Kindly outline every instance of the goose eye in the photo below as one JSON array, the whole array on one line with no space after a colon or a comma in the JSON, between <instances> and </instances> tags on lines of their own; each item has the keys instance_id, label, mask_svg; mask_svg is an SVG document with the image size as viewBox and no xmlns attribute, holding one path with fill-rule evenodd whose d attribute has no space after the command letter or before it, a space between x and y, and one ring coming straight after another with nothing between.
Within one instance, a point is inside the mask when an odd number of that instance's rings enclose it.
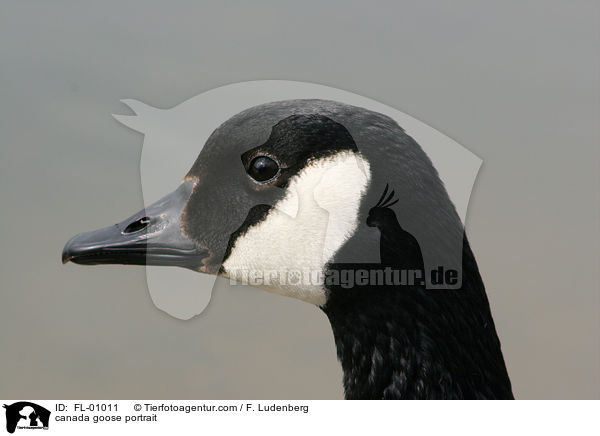
<instances>
[{"instance_id":1,"label":"goose eye","mask_svg":"<svg viewBox=\"0 0 600 436\"><path fill-rule=\"evenodd\" d=\"M248 169L248 173L251 177L257 181L262 182L269 180L276 176L279 171L279 167L277 163L272 159L266 156L258 156L252 160Z\"/></svg>"}]
</instances>

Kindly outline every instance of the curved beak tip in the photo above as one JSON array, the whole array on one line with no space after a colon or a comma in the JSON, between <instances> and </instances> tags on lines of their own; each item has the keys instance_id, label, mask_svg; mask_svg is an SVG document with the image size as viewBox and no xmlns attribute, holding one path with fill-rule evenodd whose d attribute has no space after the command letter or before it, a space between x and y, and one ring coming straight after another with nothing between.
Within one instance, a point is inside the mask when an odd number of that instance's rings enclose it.
<instances>
[{"instance_id":1,"label":"curved beak tip","mask_svg":"<svg viewBox=\"0 0 600 436\"><path fill-rule=\"evenodd\" d=\"M72 256L68 249L69 243L71 241L67 242L63 248L61 255L61 258L62 264L65 264L69 262L72 258Z\"/></svg>"},{"instance_id":2,"label":"curved beak tip","mask_svg":"<svg viewBox=\"0 0 600 436\"><path fill-rule=\"evenodd\" d=\"M85 246L81 244L79 244L83 246L79 247L74 242L84 234L78 234L67 241L62 250L61 257L62 265L72 261L75 263L74 259L76 259L77 255L80 254Z\"/></svg>"}]
</instances>

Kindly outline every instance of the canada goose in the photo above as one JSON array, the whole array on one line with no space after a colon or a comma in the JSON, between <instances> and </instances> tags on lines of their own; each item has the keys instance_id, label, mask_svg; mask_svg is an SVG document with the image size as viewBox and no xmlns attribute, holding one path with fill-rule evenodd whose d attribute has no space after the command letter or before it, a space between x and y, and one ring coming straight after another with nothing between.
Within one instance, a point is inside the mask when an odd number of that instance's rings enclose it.
<instances>
[{"instance_id":1,"label":"canada goose","mask_svg":"<svg viewBox=\"0 0 600 436\"><path fill-rule=\"evenodd\" d=\"M241 277L247 271L318 271L325 279L314 281L290 281L276 275L258 285L265 290L309 302L321 308L330 320L343 373L346 399L395 399L514 398L484 287L461 222L433 165L419 145L393 120L381 114L345 104L321 100L290 100L255 106L229 119L214 131L177 190L142 211L113 226L75 236L64 247L61 259L81 264L103 264L172 265L227 277ZM421 270L416 282L400 285L390 280L339 282L344 273L388 267ZM439 289L429 289L430 275L437 265L454 266L459 272L452 283Z\"/></svg>"}]
</instances>

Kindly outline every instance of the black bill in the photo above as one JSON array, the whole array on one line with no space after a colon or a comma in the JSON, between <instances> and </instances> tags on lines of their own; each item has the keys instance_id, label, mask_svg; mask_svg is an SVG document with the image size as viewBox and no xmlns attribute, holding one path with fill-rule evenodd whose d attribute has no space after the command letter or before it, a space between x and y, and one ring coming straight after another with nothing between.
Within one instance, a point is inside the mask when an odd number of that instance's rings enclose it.
<instances>
[{"instance_id":1,"label":"black bill","mask_svg":"<svg viewBox=\"0 0 600 436\"><path fill-rule=\"evenodd\" d=\"M120 223L101 229L77 235L67 242L62 253L62 263L72 262L84 265L111 264L151 265L178 266L198 270L202 265L202 260L208 256L209 252L187 237L182 231L181 216L193 188L193 182L188 181L181 184L175 191Z\"/></svg>"}]
</instances>

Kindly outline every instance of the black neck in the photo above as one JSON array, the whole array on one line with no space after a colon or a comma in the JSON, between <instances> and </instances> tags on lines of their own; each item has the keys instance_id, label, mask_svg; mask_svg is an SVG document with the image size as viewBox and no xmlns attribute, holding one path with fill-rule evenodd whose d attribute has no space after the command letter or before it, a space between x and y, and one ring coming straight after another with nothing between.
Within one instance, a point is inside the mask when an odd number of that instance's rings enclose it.
<instances>
[{"instance_id":1,"label":"black neck","mask_svg":"<svg viewBox=\"0 0 600 436\"><path fill-rule=\"evenodd\" d=\"M351 399L513 399L510 381L506 369L484 287L471 251L465 238L463 261L463 287L459 290L427 290L421 287L398 286L356 287L351 289L331 288L328 301L323 309L331 322L338 354L344 373L345 397Z\"/></svg>"}]
</instances>

